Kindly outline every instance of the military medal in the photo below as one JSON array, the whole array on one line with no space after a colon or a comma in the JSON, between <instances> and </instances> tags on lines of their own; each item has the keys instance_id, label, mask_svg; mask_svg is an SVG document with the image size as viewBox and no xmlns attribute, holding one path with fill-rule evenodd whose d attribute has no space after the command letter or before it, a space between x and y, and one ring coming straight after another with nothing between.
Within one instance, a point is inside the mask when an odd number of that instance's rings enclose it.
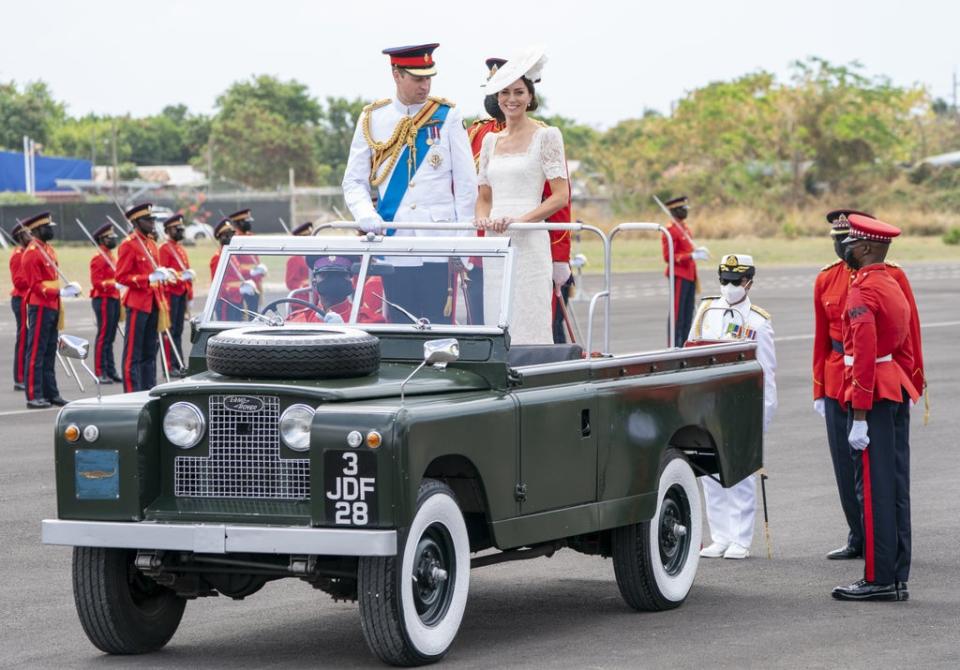
<instances>
[{"instance_id":1,"label":"military medal","mask_svg":"<svg viewBox=\"0 0 960 670\"><path fill-rule=\"evenodd\" d=\"M442 164L443 160L440 154L436 152L433 152L428 159L429 164L435 169L439 168Z\"/></svg>"}]
</instances>

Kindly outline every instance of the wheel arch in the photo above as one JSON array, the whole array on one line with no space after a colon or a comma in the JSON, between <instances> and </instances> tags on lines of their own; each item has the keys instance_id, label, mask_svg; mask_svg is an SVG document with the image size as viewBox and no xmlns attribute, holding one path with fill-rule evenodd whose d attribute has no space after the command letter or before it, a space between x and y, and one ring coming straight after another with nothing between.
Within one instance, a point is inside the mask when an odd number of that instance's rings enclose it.
<instances>
[{"instance_id":1,"label":"wheel arch","mask_svg":"<svg viewBox=\"0 0 960 670\"><path fill-rule=\"evenodd\" d=\"M470 540L471 550L476 552L494 545L490 524L491 518L487 495L483 480L479 470L470 458L461 454L445 454L434 458L426 467L422 473L421 480L427 478L442 481L453 491L463 514Z\"/></svg>"},{"instance_id":2,"label":"wheel arch","mask_svg":"<svg viewBox=\"0 0 960 670\"><path fill-rule=\"evenodd\" d=\"M693 425L687 425L675 431L668 441L668 445L681 451L690 462L695 472L699 476L705 474L720 474L721 466L717 444L710 432L701 426Z\"/></svg>"}]
</instances>

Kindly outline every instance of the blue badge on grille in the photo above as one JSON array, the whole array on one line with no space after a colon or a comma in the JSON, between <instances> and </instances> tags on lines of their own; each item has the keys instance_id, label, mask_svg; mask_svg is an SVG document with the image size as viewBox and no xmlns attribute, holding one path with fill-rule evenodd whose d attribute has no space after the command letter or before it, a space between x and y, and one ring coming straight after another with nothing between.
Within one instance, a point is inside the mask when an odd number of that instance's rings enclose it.
<instances>
[{"instance_id":1,"label":"blue badge on grille","mask_svg":"<svg viewBox=\"0 0 960 670\"><path fill-rule=\"evenodd\" d=\"M76 492L77 500L115 500L119 498L119 453L115 450L102 450L80 449L75 452Z\"/></svg>"}]
</instances>

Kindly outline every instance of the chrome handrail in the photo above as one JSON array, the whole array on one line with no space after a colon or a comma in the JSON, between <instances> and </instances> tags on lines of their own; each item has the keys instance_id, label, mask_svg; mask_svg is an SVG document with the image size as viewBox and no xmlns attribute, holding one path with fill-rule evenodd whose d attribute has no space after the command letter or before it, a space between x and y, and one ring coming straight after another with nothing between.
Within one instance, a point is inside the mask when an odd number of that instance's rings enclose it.
<instances>
[{"instance_id":1,"label":"chrome handrail","mask_svg":"<svg viewBox=\"0 0 960 670\"><path fill-rule=\"evenodd\" d=\"M674 250L673 240L666 228L660 224L648 222L627 222L618 225L612 229L608 238L609 249L607 255L612 258L612 248L613 240L620 231L659 231L668 243L668 271L669 285L668 294L669 298L668 323L668 348L675 347L676 316L674 311L675 293ZM608 274L607 279L607 289L612 291L612 268L608 265L606 269Z\"/></svg>"}]
</instances>

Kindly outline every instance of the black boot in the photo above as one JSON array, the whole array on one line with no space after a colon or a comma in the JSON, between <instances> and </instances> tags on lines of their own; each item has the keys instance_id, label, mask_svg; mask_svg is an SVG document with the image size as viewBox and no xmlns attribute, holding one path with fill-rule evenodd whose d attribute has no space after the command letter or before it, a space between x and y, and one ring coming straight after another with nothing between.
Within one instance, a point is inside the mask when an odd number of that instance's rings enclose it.
<instances>
[{"instance_id":1,"label":"black boot","mask_svg":"<svg viewBox=\"0 0 960 670\"><path fill-rule=\"evenodd\" d=\"M833 589L832 594L833 598L840 600L851 600L858 601L867 600L896 601L900 599L898 593L897 586L895 583L885 584L878 584L874 582L869 582L865 580L860 580L847 586L838 586Z\"/></svg>"}]
</instances>

